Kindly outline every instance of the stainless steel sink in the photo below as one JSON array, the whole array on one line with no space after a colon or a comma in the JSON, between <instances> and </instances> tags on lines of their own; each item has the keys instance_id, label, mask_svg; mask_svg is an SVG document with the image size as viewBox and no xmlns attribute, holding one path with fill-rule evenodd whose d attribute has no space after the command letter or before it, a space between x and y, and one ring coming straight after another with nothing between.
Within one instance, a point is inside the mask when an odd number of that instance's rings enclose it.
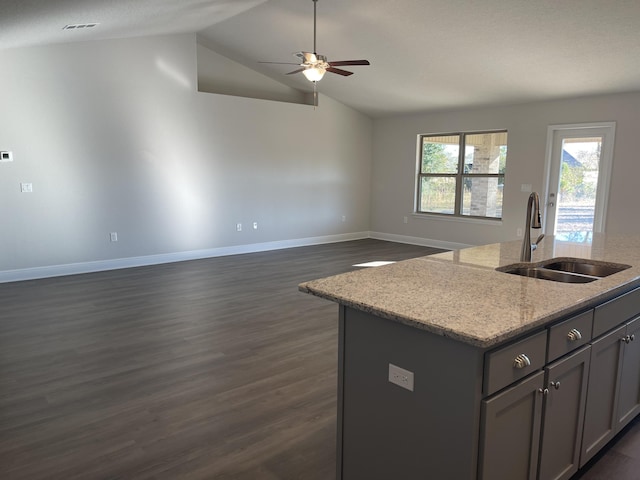
<instances>
[{"instance_id":1,"label":"stainless steel sink","mask_svg":"<svg viewBox=\"0 0 640 480\"><path fill-rule=\"evenodd\" d=\"M509 269L499 270L503 272L522 276L547 280L565 283L586 283L594 281L599 277L569 273L556 270L552 270L540 267L514 267Z\"/></svg>"},{"instance_id":2,"label":"stainless steel sink","mask_svg":"<svg viewBox=\"0 0 640 480\"><path fill-rule=\"evenodd\" d=\"M631 267L629 265L601 262L583 259L562 258L548 260L534 264L515 264L497 268L496 270L502 272L527 277L547 280L564 283L588 283L624 270Z\"/></svg>"},{"instance_id":3,"label":"stainless steel sink","mask_svg":"<svg viewBox=\"0 0 640 480\"><path fill-rule=\"evenodd\" d=\"M594 263L582 260L570 259L549 263L545 263L543 268L548 269L571 273L575 273L593 276L602 278L616 273L631 267L629 265L605 263Z\"/></svg>"}]
</instances>

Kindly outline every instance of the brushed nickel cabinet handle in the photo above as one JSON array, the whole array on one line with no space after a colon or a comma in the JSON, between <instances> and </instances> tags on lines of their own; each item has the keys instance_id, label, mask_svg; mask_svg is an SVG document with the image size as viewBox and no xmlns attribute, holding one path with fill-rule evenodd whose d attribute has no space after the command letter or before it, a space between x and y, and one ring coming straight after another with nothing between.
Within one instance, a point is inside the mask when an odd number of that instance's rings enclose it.
<instances>
[{"instance_id":1,"label":"brushed nickel cabinet handle","mask_svg":"<svg viewBox=\"0 0 640 480\"><path fill-rule=\"evenodd\" d=\"M560 382L558 381L556 382L551 382L551 386L552 386L557 390L561 389L560 388Z\"/></svg>"},{"instance_id":2,"label":"brushed nickel cabinet handle","mask_svg":"<svg viewBox=\"0 0 640 480\"><path fill-rule=\"evenodd\" d=\"M575 341L582 339L582 335L581 335L580 331L574 328L569 331L567 335L567 339L572 342Z\"/></svg>"},{"instance_id":3,"label":"brushed nickel cabinet handle","mask_svg":"<svg viewBox=\"0 0 640 480\"><path fill-rule=\"evenodd\" d=\"M514 360L513 364L514 368L521 369L531 365L530 359L524 354L519 354Z\"/></svg>"}]
</instances>

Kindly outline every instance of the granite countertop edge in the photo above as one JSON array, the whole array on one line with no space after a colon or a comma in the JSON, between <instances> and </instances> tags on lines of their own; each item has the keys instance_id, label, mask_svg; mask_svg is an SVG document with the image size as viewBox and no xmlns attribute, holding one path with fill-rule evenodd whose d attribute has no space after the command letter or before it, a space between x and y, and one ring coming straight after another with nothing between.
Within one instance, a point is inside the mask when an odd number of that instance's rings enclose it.
<instances>
[{"instance_id":1,"label":"granite countertop edge","mask_svg":"<svg viewBox=\"0 0 640 480\"><path fill-rule=\"evenodd\" d=\"M632 267L624 271L586 284L566 284L511 275L495 271L498 267L521 263L517 257L517 241L471 248L407 260L390 265L360 270L302 283L298 287L299 291L415 328L481 348L487 349L541 328L564 317L579 313L640 286L640 235L623 236L622 247L614 248L591 248L588 255L573 251L558 256L555 248L539 253L532 263L543 263L552 258L586 258L605 264L626 263ZM492 251L501 251L500 259L487 262L484 256ZM600 234L600 244L615 243L611 238L618 238Z\"/></svg>"},{"instance_id":2,"label":"granite countertop edge","mask_svg":"<svg viewBox=\"0 0 640 480\"><path fill-rule=\"evenodd\" d=\"M343 297L331 295L316 291L305 284L299 285L299 291L321 298L361 311L414 328L455 340L477 347L486 349L496 346L539 328L543 328L553 322L567 316L585 311L640 286L640 278L636 281L623 284L616 288L573 305L569 308L563 309L530 322L520 328L514 328L500 335L496 335L488 339L470 335L465 332L435 325L416 319L354 301Z\"/></svg>"}]
</instances>

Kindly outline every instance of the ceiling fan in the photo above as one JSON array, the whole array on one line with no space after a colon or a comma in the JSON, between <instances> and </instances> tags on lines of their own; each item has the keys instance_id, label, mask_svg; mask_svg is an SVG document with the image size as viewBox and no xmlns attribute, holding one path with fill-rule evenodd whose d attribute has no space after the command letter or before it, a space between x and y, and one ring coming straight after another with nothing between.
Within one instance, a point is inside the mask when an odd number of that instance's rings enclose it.
<instances>
[{"instance_id":1,"label":"ceiling fan","mask_svg":"<svg viewBox=\"0 0 640 480\"><path fill-rule=\"evenodd\" d=\"M340 66L347 66L370 65L369 60L353 60L329 61L326 56L317 54L316 51L316 14L317 0L312 0L314 5L314 21L313 25L314 29L313 36L313 53L304 51L293 54L300 59L301 63L279 62L260 62L260 63L283 64L298 65L301 67L286 74L288 75L296 74L301 72L308 80L314 83L314 88L317 81L321 80L326 72L329 72L344 76L348 76L354 73L337 67Z\"/></svg>"}]
</instances>

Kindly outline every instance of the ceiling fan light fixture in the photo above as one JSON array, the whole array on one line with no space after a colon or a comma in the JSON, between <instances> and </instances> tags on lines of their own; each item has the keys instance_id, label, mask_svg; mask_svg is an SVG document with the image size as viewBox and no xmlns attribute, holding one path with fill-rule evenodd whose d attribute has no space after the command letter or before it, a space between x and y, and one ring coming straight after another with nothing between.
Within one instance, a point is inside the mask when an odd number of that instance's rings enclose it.
<instances>
[{"instance_id":1,"label":"ceiling fan light fixture","mask_svg":"<svg viewBox=\"0 0 640 480\"><path fill-rule=\"evenodd\" d=\"M303 74L309 81L314 82L321 80L326 72L326 69L318 66L312 66L307 68L302 71Z\"/></svg>"}]
</instances>

